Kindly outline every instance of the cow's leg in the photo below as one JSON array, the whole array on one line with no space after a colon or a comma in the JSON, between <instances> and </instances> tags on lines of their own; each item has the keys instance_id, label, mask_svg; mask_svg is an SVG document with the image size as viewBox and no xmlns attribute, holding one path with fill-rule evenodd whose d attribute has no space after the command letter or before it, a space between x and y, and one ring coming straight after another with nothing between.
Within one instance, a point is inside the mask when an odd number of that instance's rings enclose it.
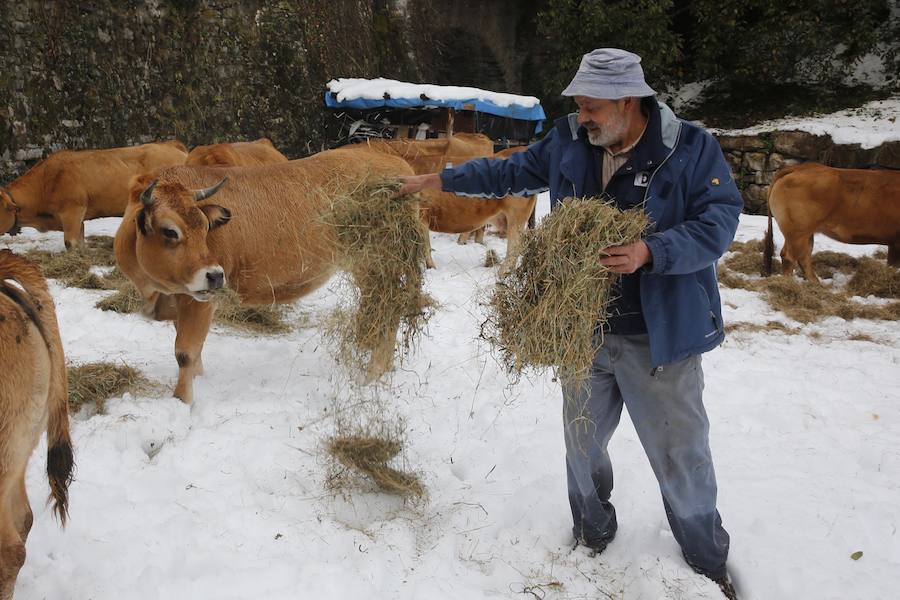
<instances>
[{"instance_id":1,"label":"cow's leg","mask_svg":"<svg viewBox=\"0 0 900 600\"><path fill-rule=\"evenodd\" d=\"M457 240L457 244L462 245L467 245L470 236L472 232L465 232L459 234Z\"/></svg>"},{"instance_id":2,"label":"cow's leg","mask_svg":"<svg viewBox=\"0 0 900 600\"><path fill-rule=\"evenodd\" d=\"M896 240L888 246L888 254L887 261L888 265L895 267L900 267L900 240Z\"/></svg>"},{"instance_id":3,"label":"cow's leg","mask_svg":"<svg viewBox=\"0 0 900 600\"><path fill-rule=\"evenodd\" d=\"M808 281L818 284L819 280L814 270L812 261L813 239L813 235L793 236L788 237L786 234L784 246L781 253L782 259L785 263L783 267L783 273L787 275L792 275L794 266L799 263L804 276Z\"/></svg>"},{"instance_id":4,"label":"cow's leg","mask_svg":"<svg viewBox=\"0 0 900 600\"><path fill-rule=\"evenodd\" d=\"M27 494L25 484L24 471L18 478L18 483L15 490L15 496L12 503L15 526L23 543L26 542L33 524L33 514Z\"/></svg>"},{"instance_id":5,"label":"cow's leg","mask_svg":"<svg viewBox=\"0 0 900 600\"><path fill-rule=\"evenodd\" d=\"M506 275L515 265L520 249L523 232L527 223L530 211L526 210L518 210L525 207L515 206L515 208L504 213L507 226L507 249L505 257L498 272L500 276ZM526 201L522 198L522 205Z\"/></svg>"},{"instance_id":6,"label":"cow's leg","mask_svg":"<svg viewBox=\"0 0 900 600\"><path fill-rule=\"evenodd\" d=\"M485 245L484 238L486 230L486 226L483 226L475 230L474 235L474 242L482 245Z\"/></svg>"},{"instance_id":7,"label":"cow's leg","mask_svg":"<svg viewBox=\"0 0 900 600\"><path fill-rule=\"evenodd\" d=\"M83 244L85 240L84 229L84 219L86 212L86 207L77 205L66 208L59 216L63 229L65 245L67 249L74 249Z\"/></svg>"},{"instance_id":8,"label":"cow's leg","mask_svg":"<svg viewBox=\"0 0 900 600\"><path fill-rule=\"evenodd\" d=\"M421 210L422 222L422 226L424 230L424 234L425 248L424 247L426 268L433 269L435 268L435 264L433 260L430 238L430 231L428 215L428 210Z\"/></svg>"},{"instance_id":9,"label":"cow's leg","mask_svg":"<svg viewBox=\"0 0 900 600\"><path fill-rule=\"evenodd\" d=\"M184 402L190 404L193 397L193 378L198 374L198 368L202 370L201 352L212 320L215 309L215 304L211 302L199 302L188 296L178 295L176 299L176 335L175 350L176 360L179 366L179 375L174 394L178 398Z\"/></svg>"},{"instance_id":10,"label":"cow's leg","mask_svg":"<svg viewBox=\"0 0 900 600\"><path fill-rule=\"evenodd\" d=\"M14 513L16 490L17 483L11 473L7 472L0 483L0 600L11 600L17 576L25 561L26 552L24 543L17 530Z\"/></svg>"}]
</instances>

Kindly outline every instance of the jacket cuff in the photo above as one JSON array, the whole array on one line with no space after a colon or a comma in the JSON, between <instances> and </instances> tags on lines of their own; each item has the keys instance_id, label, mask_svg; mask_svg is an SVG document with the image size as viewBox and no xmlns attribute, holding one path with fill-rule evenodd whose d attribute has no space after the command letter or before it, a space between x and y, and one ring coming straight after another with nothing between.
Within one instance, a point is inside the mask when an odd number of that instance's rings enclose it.
<instances>
[{"instance_id":1,"label":"jacket cuff","mask_svg":"<svg viewBox=\"0 0 900 600\"><path fill-rule=\"evenodd\" d=\"M439 174L441 179L442 185L442 191L447 192L455 192L453 184L453 178L455 171L451 168L444 168Z\"/></svg>"},{"instance_id":2,"label":"jacket cuff","mask_svg":"<svg viewBox=\"0 0 900 600\"><path fill-rule=\"evenodd\" d=\"M660 233L654 233L644 239L651 253L652 259L650 265L649 272L653 274L663 274L666 270L668 266L668 245L664 236Z\"/></svg>"}]
</instances>

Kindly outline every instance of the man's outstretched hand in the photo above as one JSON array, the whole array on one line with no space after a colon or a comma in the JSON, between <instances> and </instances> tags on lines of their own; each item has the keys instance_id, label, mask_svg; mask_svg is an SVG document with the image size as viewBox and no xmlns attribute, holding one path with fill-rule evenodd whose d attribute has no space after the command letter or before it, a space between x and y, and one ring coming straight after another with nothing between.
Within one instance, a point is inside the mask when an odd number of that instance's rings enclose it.
<instances>
[{"instance_id":1,"label":"man's outstretched hand","mask_svg":"<svg viewBox=\"0 0 900 600\"><path fill-rule=\"evenodd\" d=\"M427 189L431 189L440 191L442 186L440 175L436 173L422 175L404 176L398 177L402 184L397 195L403 195L415 193Z\"/></svg>"},{"instance_id":2,"label":"man's outstretched hand","mask_svg":"<svg viewBox=\"0 0 900 600\"><path fill-rule=\"evenodd\" d=\"M634 243L618 246L612 246L604 249L603 252L608 255L600 258L600 264L610 267L611 271L622 274L629 274L634 272L647 263L652 261L652 255L647 245L642 239Z\"/></svg>"}]
</instances>

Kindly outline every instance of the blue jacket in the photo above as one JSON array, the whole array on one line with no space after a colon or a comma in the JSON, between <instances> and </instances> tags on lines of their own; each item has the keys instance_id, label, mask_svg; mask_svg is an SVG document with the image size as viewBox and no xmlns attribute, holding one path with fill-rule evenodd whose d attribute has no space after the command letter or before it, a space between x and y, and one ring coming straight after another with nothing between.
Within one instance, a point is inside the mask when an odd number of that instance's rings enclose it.
<instances>
[{"instance_id":1,"label":"blue jacket","mask_svg":"<svg viewBox=\"0 0 900 600\"><path fill-rule=\"evenodd\" d=\"M644 188L645 209L652 223L645 240L652 254L652 261L640 270L640 303L650 342L652 364L655 368L713 349L725 339L715 266L734 238L743 202L718 143L706 130L676 118L669 108L660 102L655 126L644 133L649 143L641 142L630 162L616 174L632 168L634 186ZM440 173L444 191L484 197L501 197L509 194L526 196L549 190L552 210L563 198L600 195L593 149L573 114L557 120L552 130L540 141L505 161L475 160Z\"/></svg>"}]
</instances>

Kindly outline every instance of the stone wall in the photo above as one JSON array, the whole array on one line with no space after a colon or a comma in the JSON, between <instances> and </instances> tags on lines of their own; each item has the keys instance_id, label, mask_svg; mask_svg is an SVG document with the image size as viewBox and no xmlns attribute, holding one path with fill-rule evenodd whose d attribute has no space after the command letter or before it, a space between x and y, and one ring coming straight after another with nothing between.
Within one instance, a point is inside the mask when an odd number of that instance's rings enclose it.
<instances>
[{"instance_id":1,"label":"stone wall","mask_svg":"<svg viewBox=\"0 0 900 600\"><path fill-rule=\"evenodd\" d=\"M900 141L888 142L876 148L864 149L858 144L835 144L829 135L816 135L800 131L778 131L749 136L716 136L731 167L744 198L746 212L753 214L766 214L768 191L776 172L783 167L804 162L811 161L842 168L881 168L900 169Z\"/></svg>"}]
</instances>

